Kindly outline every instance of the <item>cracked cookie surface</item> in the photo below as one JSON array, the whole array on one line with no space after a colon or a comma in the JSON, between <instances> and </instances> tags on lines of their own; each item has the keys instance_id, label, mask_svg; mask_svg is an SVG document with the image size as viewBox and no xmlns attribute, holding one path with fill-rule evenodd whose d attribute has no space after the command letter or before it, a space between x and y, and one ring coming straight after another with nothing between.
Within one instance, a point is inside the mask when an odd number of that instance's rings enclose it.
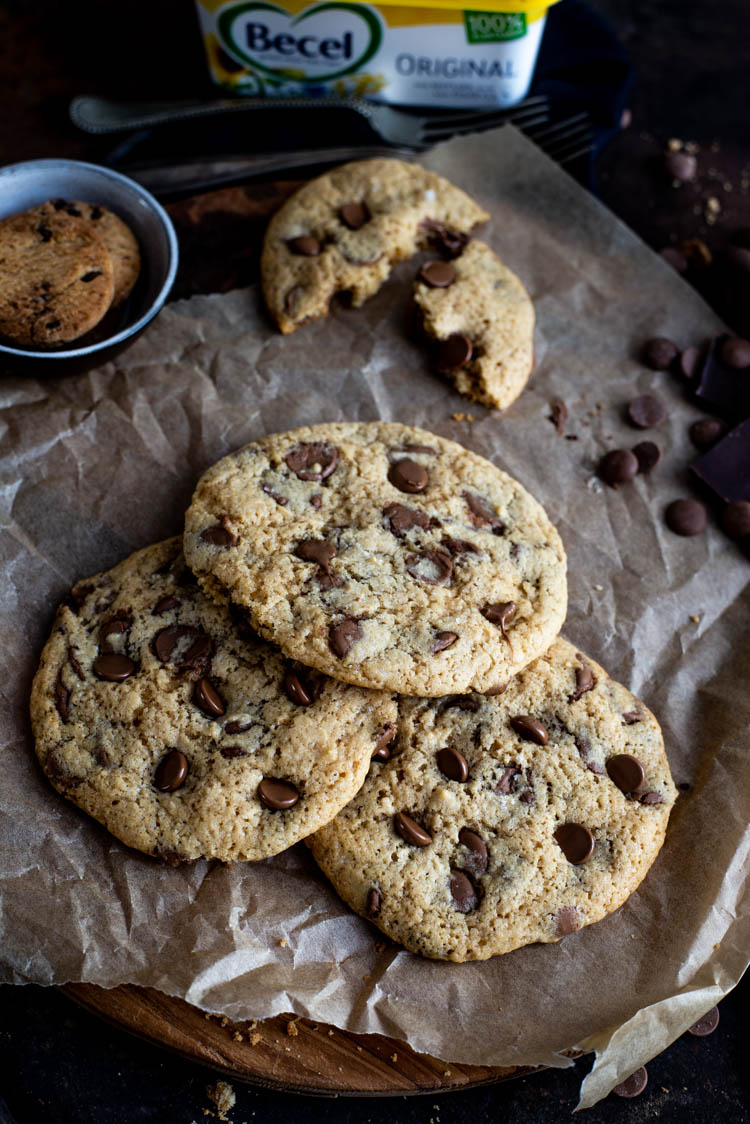
<instances>
[{"instance_id":1,"label":"cracked cookie surface","mask_svg":"<svg viewBox=\"0 0 750 1124\"><path fill-rule=\"evenodd\" d=\"M490 217L468 195L441 177L415 164L391 159L373 159L346 164L306 184L288 200L271 220L265 237L261 261L262 286L268 309L283 333L326 315L331 298L338 292L349 292L356 308L376 292L389 275L394 264L434 244L450 255L461 250L472 230Z\"/></svg>"},{"instance_id":2,"label":"cracked cookie surface","mask_svg":"<svg viewBox=\"0 0 750 1124\"><path fill-rule=\"evenodd\" d=\"M337 817L307 841L316 859L343 899L356 911L412 951L433 958L461 961L484 959L530 943L555 941L613 912L635 891L660 851L676 795L656 718L638 699L560 637L547 652L512 680L503 694L491 697L473 695L433 700L400 698L397 730L389 746L376 757L362 789Z\"/></svg>"},{"instance_id":3,"label":"cracked cookie surface","mask_svg":"<svg viewBox=\"0 0 750 1124\"><path fill-rule=\"evenodd\" d=\"M252 634L245 621L205 597L184 565L179 538L143 549L109 571L77 584L58 614L32 687L31 713L37 756L52 785L128 845L174 864L203 857L225 861L260 859L280 852L327 822L359 789L381 736L395 717L395 703L386 695L349 687L291 664Z\"/></svg>"},{"instance_id":4,"label":"cracked cookie surface","mask_svg":"<svg viewBox=\"0 0 750 1124\"><path fill-rule=\"evenodd\" d=\"M329 423L268 436L237 451L209 469L199 481L185 520L185 551L189 564L210 594L247 608L255 627L289 656L346 682L424 696L496 688L546 649L560 630L567 608L566 561L562 541L539 503L514 479L460 445L423 430L394 423Z\"/></svg>"}]
</instances>

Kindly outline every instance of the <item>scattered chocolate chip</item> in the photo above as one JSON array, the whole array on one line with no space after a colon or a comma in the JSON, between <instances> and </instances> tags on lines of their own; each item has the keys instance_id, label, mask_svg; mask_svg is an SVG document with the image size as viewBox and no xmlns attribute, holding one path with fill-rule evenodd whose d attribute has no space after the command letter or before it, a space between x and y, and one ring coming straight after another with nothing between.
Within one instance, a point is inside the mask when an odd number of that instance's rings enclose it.
<instances>
[{"instance_id":1,"label":"scattered chocolate chip","mask_svg":"<svg viewBox=\"0 0 750 1124\"><path fill-rule=\"evenodd\" d=\"M573 906L563 906L555 913L555 931L557 937L563 937L580 930L580 918L577 908Z\"/></svg>"},{"instance_id":2,"label":"scattered chocolate chip","mask_svg":"<svg viewBox=\"0 0 750 1124\"><path fill-rule=\"evenodd\" d=\"M415 461L406 458L394 462L389 468L387 475L389 482L400 491L412 494L424 491L428 483L429 477L426 469Z\"/></svg>"},{"instance_id":3,"label":"scattered chocolate chip","mask_svg":"<svg viewBox=\"0 0 750 1124\"><path fill-rule=\"evenodd\" d=\"M484 841L478 833L467 827L462 827L459 832L458 839L459 843L466 847L469 853L467 860L473 873L482 874L488 869L489 859L487 847Z\"/></svg>"},{"instance_id":4,"label":"scattered chocolate chip","mask_svg":"<svg viewBox=\"0 0 750 1124\"><path fill-rule=\"evenodd\" d=\"M564 434L565 423L569 415L568 407L562 399L556 398L549 403L550 409L549 419L554 425L559 436Z\"/></svg>"},{"instance_id":5,"label":"scattered chocolate chip","mask_svg":"<svg viewBox=\"0 0 750 1124\"><path fill-rule=\"evenodd\" d=\"M454 266L450 262L438 261L430 261L423 264L418 273L418 279L427 285L432 288L445 288L450 286L456 279L456 272Z\"/></svg>"},{"instance_id":6,"label":"scattered chocolate chip","mask_svg":"<svg viewBox=\"0 0 750 1124\"><path fill-rule=\"evenodd\" d=\"M433 642L432 653L436 654L453 646L458 638L458 634L450 631L441 631L436 633Z\"/></svg>"},{"instance_id":7,"label":"scattered chocolate chip","mask_svg":"<svg viewBox=\"0 0 750 1124\"><path fill-rule=\"evenodd\" d=\"M229 745L220 747L220 753L223 758L228 759L233 759L247 757L248 755L247 751L240 746L236 745Z\"/></svg>"},{"instance_id":8,"label":"scattered chocolate chip","mask_svg":"<svg viewBox=\"0 0 750 1124\"><path fill-rule=\"evenodd\" d=\"M72 647L68 647L68 661L71 667L81 682L84 680L84 674L76 655L75 651Z\"/></svg>"},{"instance_id":9,"label":"scattered chocolate chip","mask_svg":"<svg viewBox=\"0 0 750 1124\"><path fill-rule=\"evenodd\" d=\"M731 337L725 335L716 337L711 340L705 353L694 393L700 401L706 403L709 410L737 420L747 417L750 413L750 379L744 369L737 366L736 362L742 362L746 347L750 348L748 341L738 341L730 347L730 354L736 359L734 364L728 363L724 357L724 348L730 344Z\"/></svg>"},{"instance_id":10,"label":"scattered chocolate chip","mask_svg":"<svg viewBox=\"0 0 750 1124\"><path fill-rule=\"evenodd\" d=\"M641 352L641 360L649 369L660 371L666 370L672 365L678 354L678 348L674 342L664 337L657 337L647 341Z\"/></svg>"},{"instance_id":11,"label":"scattered chocolate chip","mask_svg":"<svg viewBox=\"0 0 750 1124\"><path fill-rule=\"evenodd\" d=\"M514 617L516 610L515 602L511 601L507 602L500 602L484 606L480 611L483 616L491 623L499 626L501 630L503 637L507 639L506 627Z\"/></svg>"},{"instance_id":12,"label":"scattered chocolate chip","mask_svg":"<svg viewBox=\"0 0 750 1124\"><path fill-rule=\"evenodd\" d=\"M660 252L661 257L680 274L686 272L688 265L687 260L681 252L673 247L665 247Z\"/></svg>"},{"instance_id":13,"label":"scattered chocolate chip","mask_svg":"<svg viewBox=\"0 0 750 1124\"><path fill-rule=\"evenodd\" d=\"M637 457L628 449L616 449L608 452L600 460L598 466L598 475L605 483L614 489L619 485L631 480L637 475L639 467Z\"/></svg>"},{"instance_id":14,"label":"scattered chocolate chip","mask_svg":"<svg viewBox=\"0 0 750 1124\"><path fill-rule=\"evenodd\" d=\"M476 888L470 877L463 871L452 868L450 872L450 891L456 909L462 913L467 913L476 909L479 904L479 896Z\"/></svg>"},{"instance_id":15,"label":"scattered chocolate chip","mask_svg":"<svg viewBox=\"0 0 750 1124\"><path fill-rule=\"evenodd\" d=\"M645 778L643 766L636 758L628 754L620 754L609 758L606 763L607 774L620 791L627 795L638 791L643 786Z\"/></svg>"},{"instance_id":16,"label":"scattered chocolate chip","mask_svg":"<svg viewBox=\"0 0 750 1124\"><path fill-rule=\"evenodd\" d=\"M203 530L200 536L201 540L215 546L226 548L235 547L238 542L238 537L227 527L227 517L222 515L218 523Z\"/></svg>"},{"instance_id":17,"label":"scattered chocolate chip","mask_svg":"<svg viewBox=\"0 0 750 1124\"><path fill-rule=\"evenodd\" d=\"M632 451L638 462L638 470L640 474L648 474L660 464L662 458L662 454L658 445L651 441L644 441L637 444L633 447Z\"/></svg>"},{"instance_id":18,"label":"scattered chocolate chip","mask_svg":"<svg viewBox=\"0 0 750 1124\"><path fill-rule=\"evenodd\" d=\"M92 666L95 674L99 679L114 682L121 682L133 675L137 669L134 662L126 656L113 653L105 653L97 657Z\"/></svg>"},{"instance_id":19,"label":"scattered chocolate chip","mask_svg":"<svg viewBox=\"0 0 750 1124\"><path fill-rule=\"evenodd\" d=\"M193 693L193 701L203 713L212 718L222 716L226 710L226 704L216 690L210 680L204 677L196 682Z\"/></svg>"},{"instance_id":20,"label":"scattered chocolate chip","mask_svg":"<svg viewBox=\"0 0 750 1124\"><path fill-rule=\"evenodd\" d=\"M722 343L720 352L723 362L734 369L743 370L750 367L750 341L736 337L725 337Z\"/></svg>"},{"instance_id":21,"label":"scattered chocolate chip","mask_svg":"<svg viewBox=\"0 0 750 1124\"><path fill-rule=\"evenodd\" d=\"M461 494L469 509L469 519L472 524L479 527L489 526L493 528L493 533L500 534L505 530L505 525L497 513L491 509L488 503L484 498L477 494L465 491Z\"/></svg>"},{"instance_id":22,"label":"scattered chocolate chip","mask_svg":"<svg viewBox=\"0 0 750 1124\"><path fill-rule=\"evenodd\" d=\"M545 726L537 719L529 715L514 716L510 720L510 724L513 730L522 738L541 746L547 745L549 738L549 734Z\"/></svg>"},{"instance_id":23,"label":"scattered chocolate chip","mask_svg":"<svg viewBox=\"0 0 750 1124\"><path fill-rule=\"evenodd\" d=\"M627 411L628 419L633 426L640 429L652 428L660 424L666 419L667 413L664 403L656 396L647 394L635 398L628 404Z\"/></svg>"},{"instance_id":24,"label":"scattered chocolate chip","mask_svg":"<svg viewBox=\"0 0 750 1124\"><path fill-rule=\"evenodd\" d=\"M188 774L188 761L186 757L181 751L173 749L162 758L156 769L154 777L154 785L161 792L172 792L178 789L184 784Z\"/></svg>"},{"instance_id":25,"label":"scattered chocolate chip","mask_svg":"<svg viewBox=\"0 0 750 1124\"><path fill-rule=\"evenodd\" d=\"M257 792L262 804L272 811L286 810L296 805L299 799L299 792L295 785L290 782L275 778L268 778L264 777L259 784Z\"/></svg>"},{"instance_id":26,"label":"scattered chocolate chip","mask_svg":"<svg viewBox=\"0 0 750 1124\"><path fill-rule=\"evenodd\" d=\"M285 455L285 462L292 472L300 479L307 481L321 481L327 478L333 473L337 466L339 458L339 451L338 447L324 442L301 443Z\"/></svg>"},{"instance_id":27,"label":"scattered chocolate chip","mask_svg":"<svg viewBox=\"0 0 750 1124\"><path fill-rule=\"evenodd\" d=\"M397 503L391 503L384 508L383 513L388 523L390 531L399 538L415 527L419 527L425 530L429 528L431 520L425 512Z\"/></svg>"},{"instance_id":28,"label":"scattered chocolate chip","mask_svg":"<svg viewBox=\"0 0 750 1124\"><path fill-rule=\"evenodd\" d=\"M638 711L632 711L628 712L622 713L621 718L624 725L632 725L640 721L642 717L641 713Z\"/></svg>"},{"instance_id":29,"label":"scattered chocolate chip","mask_svg":"<svg viewBox=\"0 0 750 1124\"><path fill-rule=\"evenodd\" d=\"M672 502L667 508L665 514L665 521L670 530L681 536L689 537L703 532L706 528L708 520L707 511L703 504L696 500L690 499L681 499Z\"/></svg>"},{"instance_id":30,"label":"scattered chocolate chip","mask_svg":"<svg viewBox=\"0 0 750 1124\"><path fill-rule=\"evenodd\" d=\"M101 275L101 270L91 270L84 274L80 279L82 283L88 283L92 281L97 277Z\"/></svg>"},{"instance_id":31,"label":"scattered chocolate chip","mask_svg":"<svg viewBox=\"0 0 750 1124\"><path fill-rule=\"evenodd\" d=\"M554 833L554 837L568 861L575 865L580 865L589 859L594 851L595 841L591 832L585 826L575 823L566 823L559 826Z\"/></svg>"},{"instance_id":32,"label":"scattered chocolate chip","mask_svg":"<svg viewBox=\"0 0 750 1124\"><path fill-rule=\"evenodd\" d=\"M318 239L310 235L303 235L291 239L287 243L289 249L293 254L303 256L318 256L321 251L321 245Z\"/></svg>"},{"instance_id":33,"label":"scattered chocolate chip","mask_svg":"<svg viewBox=\"0 0 750 1124\"><path fill-rule=\"evenodd\" d=\"M67 722L69 717L69 706L71 694L70 689L66 687L62 679L62 671L59 671L55 682L54 691L54 696L55 706L63 722Z\"/></svg>"},{"instance_id":34,"label":"scattered chocolate chip","mask_svg":"<svg viewBox=\"0 0 750 1124\"><path fill-rule=\"evenodd\" d=\"M470 362L474 351L473 343L464 333L456 333L439 343L439 349L436 364L437 370L443 374L464 366Z\"/></svg>"},{"instance_id":35,"label":"scattered chocolate chip","mask_svg":"<svg viewBox=\"0 0 750 1124\"><path fill-rule=\"evenodd\" d=\"M328 641L329 646L334 655L341 659L346 656L354 642L360 638L361 633L360 624L355 618L347 617L332 625L329 630Z\"/></svg>"},{"instance_id":36,"label":"scattered chocolate chip","mask_svg":"<svg viewBox=\"0 0 750 1124\"><path fill-rule=\"evenodd\" d=\"M394 827L397 832L407 843L421 847L429 845L432 841L432 836L414 820L404 812L399 812L394 815Z\"/></svg>"},{"instance_id":37,"label":"scattered chocolate chip","mask_svg":"<svg viewBox=\"0 0 750 1124\"><path fill-rule=\"evenodd\" d=\"M510 766L505 768L498 783L495 788L495 792L499 794L511 794L515 789L515 778L522 773L520 767L514 766Z\"/></svg>"},{"instance_id":38,"label":"scattered chocolate chip","mask_svg":"<svg viewBox=\"0 0 750 1124\"><path fill-rule=\"evenodd\" d=\"M412 577L427 584L442 585L449 584L453 571L453 561L450 553L437 549L429 549L417 554L408 555L405 561L405 567Z\"/></svg>"},{"instance_id":39,"label":"scattered chocolate chip","mask_svg":"<svg viewBox=\"0 0 750 1124\"><path fill-rule=\"evenodd\" d=\"M152 610L152 615L159 615L178 607L181 603L177 597L170 595L164 595L156 604Z\"/></svg>"},{"instance_id":40,"label":"scattered chocolate chip","mask_svg":"<svg viewBox=\"0 0 750 1124\"><path fill-rule=\"evenodd\" d=\"M722 528L731 539L739 539L750 535L750 501L732 501L721 511L720 520Z\"/></svg>"},{"instance_id":41,"label":"scattered chocolate chip","mask_svg":"<svg viewBox=\"0 0 750 1124\"><path fill-rule=\"evenodd\" d=\"M648 1081L648 1077L646 1068L642 1066L622 1082L614 1087L613 1093L619 1097L629 1099L639 1096L645 1089Z\"/></svg>"},{"instance_id":42,"label":"scattered chocolate chip","mask_svg":"<svg viewBox=\"0 0 750 1124\"><path fill-rule=\"evenodd\" d=\"M439 769L448 779L461 783L468 781L469 771L468 764L464 756L457 750L451 747L444 747L436 753L436 762Z\"/></svg>"},{"instance_id":43,"label":"scattered chocolate chip","mask_svg":"<svg viewBox=\"0 0 750 1124\"><path fill-rule=\"evenodd\" d=\"M379 916L382 905L382 896L379 890L373 887L368 890L365 908L365 916L371 920Z\"/></svg>"},{"instance_id":44,"label":"scattered chocolate chip","mask_svg":"<svg viewBox=\"0 0 750 1124\"><path fill-rule=\"evenodd\" d=\"M646 805L659 805L663 803L663 795L654 791L649 791L639 796L638 799L639 803Z\"/></svg>"},{"instance_id":45,"label":"scattered chocolate chip","mask_svg":"<svg viewBox=\"0 0 750 1124\"><path fill-rule=\"evenodd\" d=\"M366 205L361 202L347 202L341 206L339 213L342 222L351 230L356 231L366 224L370 218L370 214Z\"/></svg>"},{"instance_id":46,"label":"scattered chocolate chip","mask_svg":"<svg viewBox=\"0 0 750 1124\"><path fill-rule=\"evenodd\" d=\"M226 724L225 728L225 732L231 734L243 733L250 729L253 723L249 721L244 722L237 720L233 720Z\"/></svg>"},{"instance_id":47,"label":"scattered chocolate chip","mask_svg":"<svg viewBox=\"0 0 750 1124\"><path fill-rule=\"evenodd\" d=\"M703 349L692 345L681 352L678 364L678 368L681 375L688 380L694 380L702 363L703 355Z\"/></svg>"},{"instance_id":48,"label":"scattered chocolate chip","mask_svg":"<svg viewBox=\"0 0 750 1124\"><path fill-rule=\"evenodd\" d=\"M287 696L295 705L302 706L310 706L314 699L314 693L313 689L303 676L292 670L288 670L285 674L283 680L283 688Z\"/></svg>"},{"instance_id":49,"label":"scattered chocolate chip","mask_svg":"<svg viewBox=\"0 0 750 1124\"><path fill-rule=\"evenodd\" d=\"M694 1024L688 1028L688 1033L695 1036L701 1037L709 1035L715 1031L719 1024L720 1015L718 1007L714 1006Z\"/></svg>"},{"instance_id":50,"label":"scattered chocolate chip","mask_svg":"<svg viewBox=\"0 0 750 1124\"><path fill-rule=\"evenodd\" d=\"M711 448L726 432L726 426L721 420L714 418L703 418L693 422L689 429L689 436L693 444L701 450Z\"/></svg>"},{"instance_id":51,"label":"scattered chocolate chip","mask_svg":"<svg viewBox=\"0 0 750 1124\"><path fill-rule=\"evenodd\" d=\"M261 490L271 498L280 506L286 506L288 503L288 499L267 485L263 485Z\"/></svg>"},{"instance_id":52,"label":"scattered chocolate chip","mask_svg":"<svg viewBox=\"0 0 750 1124\"><path fill-rule=\"evenodd\" d=\"M697 172L697 161L694 155L681 151L674 151L667 154L664 162L666 171L669 177L682 183L694 180Z\"/></svg>"},{"instance_id":53,"label":"scattered chocolate chip","mask_svg":"<svg viewBox=\"0 0 750 1124\"><path fill-rule=\"evenodd\" d=\"M398 732L397 727L395 723L388 723L380 733L375 743L372 759L385 762L389 760L391 756L391 743L396 739Z\"/></svg>"},{"instance_id":54,"label":"scattered chocolate chip","mask_svg":"<svg viewBox=\"0 0 750 1124\"><path fill-rule=\"evenodd\" d=\"M746 273L750 273L750 249L738 246L730 246L727 250L727 258L732 265Z\"/></svg>"}]
</instances>

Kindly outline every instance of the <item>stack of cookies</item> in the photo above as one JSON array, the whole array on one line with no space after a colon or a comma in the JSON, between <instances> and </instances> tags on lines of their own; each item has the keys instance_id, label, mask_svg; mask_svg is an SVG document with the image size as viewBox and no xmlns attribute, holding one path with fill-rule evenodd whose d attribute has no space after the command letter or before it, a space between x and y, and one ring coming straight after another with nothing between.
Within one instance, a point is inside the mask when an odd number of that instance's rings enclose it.
<instances>
[{"instance_id":1,"label":"stack of cookies","mask_svg":"<svg viewBox=\"0 0 750 1124\"><path fill-rule=\"evenodd\" d=\"M127 844L174 864L204 857L223 861L263 859L303 839L347 904L407 948L427 956L458 961L486 958L535 941L552 942L615 910L637 886L659 851L675 795L658 724L642 703L558 635L567 607L565 554L559 535L542 508L517 481L457 443L396 423L338 423L270 435L226 457L203 474L186 515L184 537L146 548L113 569L77 585L59 612L34 683L31 708L38 758L53 785Z\"/></svg>"},{"instance_id":2,"label":"stack of cookies","mask_svg":"<svg viewBox=\"0 0 750 1124\"><path fill-rule=\"evenodd\" d=\"M129 227L114 213L101 205L58 198L0 221L0 336L14 346L46 349L90 342L95 329L101 329L108 314L120 311L135 285L141 268L138 242Z\"/></svg>"}]
</instances>

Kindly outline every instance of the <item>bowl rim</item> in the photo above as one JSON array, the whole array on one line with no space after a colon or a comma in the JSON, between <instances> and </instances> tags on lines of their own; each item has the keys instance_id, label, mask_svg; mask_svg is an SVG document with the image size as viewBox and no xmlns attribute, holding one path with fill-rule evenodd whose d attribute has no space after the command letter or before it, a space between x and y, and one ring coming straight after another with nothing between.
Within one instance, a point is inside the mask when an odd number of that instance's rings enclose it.
<instances>
[{"instance_id":1,"label":"bowl rim","mask_svg":"<svg viewBox=\"0 0 750 1124\"><path fill-rule=\"evenodd\" d=\"M115 346L136 334L150 322L162 308L173 285L178 267L179 255L178 241L173 224L166 211L151 193L136 181L113 169L89 162L59 157L51 157L18 162L0 167L0 181L6 176L24 169L44 167L51 169L55 167L78 168L93 172L124 185L144 201L157 217L165 233L168 246L168 266L166 276L156 296L147 309L139 319L114 335L83 347L52 351L34 350L13 347L0 341L0 352L7 355L40 360L64 360L92 355Z\"/></svg>"}]
</instances>

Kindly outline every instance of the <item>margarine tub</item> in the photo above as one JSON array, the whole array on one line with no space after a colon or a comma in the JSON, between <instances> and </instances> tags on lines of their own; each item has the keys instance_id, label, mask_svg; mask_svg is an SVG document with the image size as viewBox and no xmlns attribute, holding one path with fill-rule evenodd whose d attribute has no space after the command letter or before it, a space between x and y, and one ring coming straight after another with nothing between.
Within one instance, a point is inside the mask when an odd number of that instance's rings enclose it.
<instances>
[{"instance_id":1,"label":"margarine tub","mask_svg":"<svg viewBox=\"0 0 750 1124\"><path fill-rule=\"evenodd\" d=\"M539 0L494 0L481 11L462 9L461 0L433 0L428 8L395 0L379 4L332 0L312 4L307 0L224 0L196 0L210 69L215 83L235 93L254 96L355 96L392 104L455 107L510 106L524 97L530 85L549 6L539 7Z\"/></svg>"}]
</instances>

